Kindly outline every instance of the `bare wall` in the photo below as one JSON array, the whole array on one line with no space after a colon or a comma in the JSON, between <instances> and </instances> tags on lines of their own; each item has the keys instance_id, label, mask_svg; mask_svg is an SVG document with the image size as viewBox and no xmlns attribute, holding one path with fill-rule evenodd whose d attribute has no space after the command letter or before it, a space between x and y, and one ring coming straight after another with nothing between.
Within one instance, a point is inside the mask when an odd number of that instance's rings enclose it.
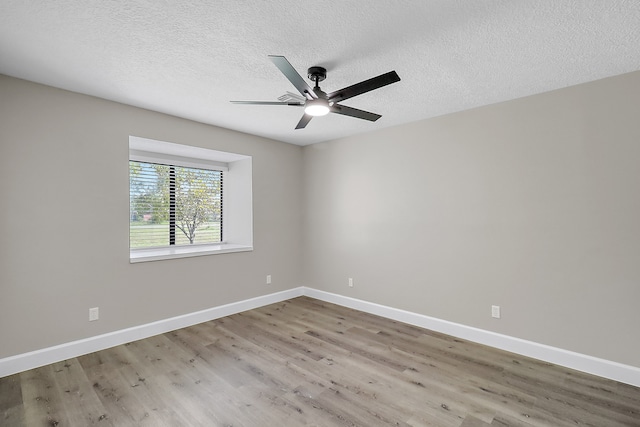
<instances>
[{"instance_id":1,"label":"bare wall","mask_svg":"<svg viewBox=\"0 0 640 427\"><path fill-rule=\"evenodd\" d=\"M0 344L0 358L18 354L295 287L301 284L302 147L239 133L0 75ZM134 264L129 263L128 238L128 139L130 135L238 153L253 156L254 251ZM88 323L88 308L100 306L100 321ZM272 274L274 284L265 286L265 274Z\"/></svg>"},{"instance_id":2,"label":"bare wall","mask_svg":"<svg viewBox=\"0 0 640 427\"><path fill-rule=\"evenodd\" d=\"M304 148L305 192L305 284L316 288L618 362L640 367L640 306L640 71L565 89ZM502 320L491 319L491 305L502 306ZM354 277L354 288L347 287L347 277Z\"/></svg>"}]
</instances>

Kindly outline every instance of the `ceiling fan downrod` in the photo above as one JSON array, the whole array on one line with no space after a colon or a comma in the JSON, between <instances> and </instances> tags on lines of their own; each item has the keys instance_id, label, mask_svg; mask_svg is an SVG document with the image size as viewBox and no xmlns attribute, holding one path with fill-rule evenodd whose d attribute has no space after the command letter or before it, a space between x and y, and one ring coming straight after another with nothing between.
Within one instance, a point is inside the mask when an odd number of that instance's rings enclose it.
<instances>
[{"instance_id":1,"label":"ceiling fan downrod","mask_svg":"<svg viewBox=\"0 0 640 427\"><path fill-rule=\"evenodd\" d=\"M308 69L308 77L310 80L315 82L315 88L313 89L320 89L319 86L319 82L324 81L326 78L326 69L322 67L318 66L313 66Z\"/></svg>"}]
</instances>

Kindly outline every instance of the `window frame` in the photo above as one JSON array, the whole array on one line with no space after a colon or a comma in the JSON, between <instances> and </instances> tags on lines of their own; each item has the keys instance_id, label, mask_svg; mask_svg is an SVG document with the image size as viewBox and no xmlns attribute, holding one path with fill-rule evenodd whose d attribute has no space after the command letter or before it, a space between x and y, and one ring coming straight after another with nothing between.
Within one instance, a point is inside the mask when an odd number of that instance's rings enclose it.
<instances>
[{"instance_id":1,"label":"window frame","mask_svg":"<svg viewBox=\"0 0 640 427\"><path fill-rule=\"evenodd\" d=\"M224 216L222 234L224 240L220 243L143 248L129 248L129 259L131 263L218 254L249 251L253 251L252 172L252 157L245 155L148 139L134 136L129 136L129 160L165 164L172 164L176 166L216 170L221 170L224 175Z\"/></svg>"}]
</instances>

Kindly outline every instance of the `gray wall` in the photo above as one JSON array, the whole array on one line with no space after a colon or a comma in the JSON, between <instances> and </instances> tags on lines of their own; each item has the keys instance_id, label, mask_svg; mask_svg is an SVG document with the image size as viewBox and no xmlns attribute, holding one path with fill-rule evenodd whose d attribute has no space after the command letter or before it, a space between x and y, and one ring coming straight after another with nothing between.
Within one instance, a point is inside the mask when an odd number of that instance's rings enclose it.
<instances>
[{"instance_id":1,"label":"gray wall","mask_svg":"<svg viewBox=\"0 0 640 427\"><path fill-rule=\"evenodd\" d=\"M305 147L305 283L311 287L640 367L640 156L640 71L630 74L358 136ZM502 306L502 320L490 318L491 304ZM347 287L347 277L354 277L354 288Z\"/></svg>"},{"instance_id":2,"label":"gray wall","mask_svg":"<svg viewBox=\"0 0 640 427\"><path fill-rule=\"evenodd\" d=\"M0 358L303 285L329 291L640 367L640 340L636 339L640 318L640 166L640 73L633 73L570 88L327 143L302 148L6 77L0 79ZM252 155L254 170L254 251L130 265L128 261L128 139L132 135ZM88 307L100 306L101 320L88 323ZM502 305L503 319L490 319L491 304ZM274 284L264 286L264 275L272 273ZM354 277L354 288L347 288L347 277Z\"/></svg>"},{"instance_id":3,"label":"gray wall","mask_svg":"<svg viewBox=\"0 0 640 427\"><path fill-rule=\"evenodd\" d=\"M7 77L0 76L0 357L1 358L295 287L301 285L302 147L247 135ZM129 264L128 235L128 135L253 155L254 252L249 252L134 264ZM100 321L88 323L88 308L100 306ZM274 284L265 286L265 274L272 274Z\"/></svg>"}]
</instances>

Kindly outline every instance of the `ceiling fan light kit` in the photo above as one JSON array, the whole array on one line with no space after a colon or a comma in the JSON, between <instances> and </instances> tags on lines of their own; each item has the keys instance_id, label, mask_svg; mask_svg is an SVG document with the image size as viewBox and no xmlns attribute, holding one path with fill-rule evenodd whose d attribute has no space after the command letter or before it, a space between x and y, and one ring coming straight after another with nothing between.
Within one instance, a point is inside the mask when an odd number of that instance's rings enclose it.
<instances>
[{"instance_id":1,"label":"ceiling fan light kit","mask_svg":"<svg viewBox=\"0 0 640 427\"><path fill-rule=\"evenodd\" d=\"M319 82L326 80L326 69L319 66L310 67L307 74L309 79L315 83L313 89L309 86L284 56L269 55L271 60L300 93L302 97L289 93L278 98L280 102L262 101L231 101L232 103L241 104L264 105L283 105L304 107L304 114L295 129L304 129L314 116L324 116L330 112L370 121L377 121L381 115L338 104L339 102L399 81L400 77L393 71L378 76L327 94L319 86Z\"/></svg>"},{"instance_id":2,"label":"ceiling fan light kit","mask_svg":"<svg viewBox=\"0 0 640 427\"><path fill-rule=\"evenodd\" d=\"M327 115L330 111L328 100L319 98L305 102L305 113L312 116L322 116Z\"/></svg>"}]
</instances>

